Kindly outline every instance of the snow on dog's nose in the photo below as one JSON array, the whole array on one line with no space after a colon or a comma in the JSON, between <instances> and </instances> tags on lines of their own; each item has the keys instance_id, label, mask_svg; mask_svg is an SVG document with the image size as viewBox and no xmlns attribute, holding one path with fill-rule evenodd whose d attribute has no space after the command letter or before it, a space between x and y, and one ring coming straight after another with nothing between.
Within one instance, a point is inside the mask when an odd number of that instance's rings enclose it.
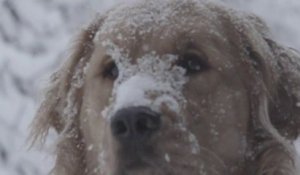
<instances>
[{"instance_id":1,"label":"snow on dog's nose","mask_svg":"<svg viewBox=\"0 0 300 175\"><path fill-rule=\"evenodd\" d=\"M185 70L180 67L175 65L178 56L168 54L162 55L158 55L153 52L148 53L139 58L133 63L131 58L128 58L126 54L122 54L122 50L110 42L106 42L107 48L107 52L116 64L118 68L119 74L118 78L115 80L112 94L110 104L103 112L102 115L106 118L110 119L118 111L125 108L141 106L145 106L158 113L160 113L161 107L163 105L173 112L179 113L183 105L184 107L185 100L182 94L183 85L186 83Z\"/></svg>"},{"instance_id":2,"label":"snow on dog's nose","mask_svg":"<svg viewBox=\"0 0 300 175\"><path fill-rule=\"evenodd\" d=\"M148 75L144 75L136 75L130 78L126 81L116 87L116 91L114 111L133 106L146 106L150 107L153 111L159 111L162 103L166 104L169 108L175 111L178 111L179 107L178 101L175 96L171 94L173 90L169 82L158 82L155 78Z\"/></svg>"}]
</instances>

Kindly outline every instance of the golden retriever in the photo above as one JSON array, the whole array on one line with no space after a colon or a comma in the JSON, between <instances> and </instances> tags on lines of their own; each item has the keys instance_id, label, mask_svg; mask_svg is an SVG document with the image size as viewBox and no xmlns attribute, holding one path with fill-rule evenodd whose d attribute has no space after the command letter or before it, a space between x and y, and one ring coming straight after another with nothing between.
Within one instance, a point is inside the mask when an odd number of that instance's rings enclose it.
<instances>
[{"instance_id":1,"label":"golden retriever","mask_svg":"<svg viewBox=\"0 0 300 175\"><path fill-rule=\"evenodd\" d=\"M50 128L54 128L59 135L56 151L56 162L52 174L57 175L211 175L297 175L297 159L292 142L298 137L300 122L300 75L299 52L286 48L274 41L265 24L254 15L242 13L219 4L203 0L142 0L137 2L119 6L98 17L80 35L72 53L65 64L53 75L51 85L33 123L32 138L34 142L44 140Z\"/></svg>"}]
</instances>

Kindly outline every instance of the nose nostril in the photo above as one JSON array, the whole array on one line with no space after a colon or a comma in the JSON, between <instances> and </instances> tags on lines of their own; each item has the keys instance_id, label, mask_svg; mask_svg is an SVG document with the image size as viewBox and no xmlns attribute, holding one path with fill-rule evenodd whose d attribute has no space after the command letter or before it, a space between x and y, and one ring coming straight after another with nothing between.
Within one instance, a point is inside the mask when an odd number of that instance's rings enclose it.
<instances>
[{"instance_id":1,"label":"nose nostril","mask_svg":"<svg viewBox=\"0 0 300 175\"><path fill-rule=\"evenodd\" d=\"M115 135L119 135L119 136L123 135L127 135L126 134L128 131L128 129L126 125L123 121L119 120L120 121L115 121L112 126L113 130L113 132Z\"/></svg>"},{"instance_id":2,"label":"nose nostril","mask_svg":"<svg viewBox=\"0 0 300 175\"><path fill-rule=\"evenodd\" d=\"M156 130L158 127L158 123L153 117L147 116L142 116L144 117L139 117L139 118L136 123L136 128L137 132L141 134L145 134L146 132L150 132Z\"/></svg>"},{"instance_id":3,"label":"nose nostril","mask_svg":"<svg viewBox=\"0 0 300 175\"><path fill-rule=\"evenodd\" d=\"M123 143L126 142L132 142L133 140L138 141L144 141L150 138L152 134L154 134L160 127L160 115L154 111L148 108L144 107L129 107L131 108L127 108L119 110L113 117L111 121L111 129L112 133L115 137L117 139Z\"/></svg>"},{"instance_id":4,"label":"nose nostril","mask_svg":"<svg viewBox=\"0 0 300 175\"><path fill-rule=\"evenodd\" d=\"M147 123L149 123L148 119L147 119L143 117L141 117L141 118L137 120L136 125L136 129L138 133L143 134L149 130L150 128L149 129L149 124Z\"/></svg>"}]
</instances>

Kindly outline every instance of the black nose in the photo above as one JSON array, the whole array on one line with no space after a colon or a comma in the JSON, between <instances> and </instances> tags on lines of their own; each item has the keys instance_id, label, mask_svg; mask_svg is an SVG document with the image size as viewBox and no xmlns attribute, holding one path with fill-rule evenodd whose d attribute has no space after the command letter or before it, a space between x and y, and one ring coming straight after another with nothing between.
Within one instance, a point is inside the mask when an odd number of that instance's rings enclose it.
<instances>
[{"instance_id":1,"label":"black nose","mask_svg":"<svg viewBox=\"0 0 300 175\"><path fill-rule=\"evenodd\" d=\"M156 132L160 127L160 115L149 108L145 107L128 107L130 108L125 108L118 111L116 113L113 117L111 121L111 129L113 134L117 140L128 143L132 142L136 143L137 142L142 142L150 138L152 134Z\"/></svg>"}]
</instances>

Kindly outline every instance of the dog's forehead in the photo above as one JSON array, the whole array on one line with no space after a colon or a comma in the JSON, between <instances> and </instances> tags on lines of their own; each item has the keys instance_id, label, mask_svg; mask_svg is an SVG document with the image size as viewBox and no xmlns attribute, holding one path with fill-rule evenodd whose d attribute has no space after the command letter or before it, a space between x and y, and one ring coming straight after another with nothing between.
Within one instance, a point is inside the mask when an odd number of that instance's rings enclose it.
<instances>
[{"instance_id":1,"label":"dog's forehead","mask_svg":"<svg viewBox=\"0 0 300 175\"><path fill-rule=\"evenodd\" d=\"M145 41L149 43L153 42L153 45L158 45L157 41L160 40L168 41L168 39L176 40L180 40L185 36L190 35L190 36L196 33L203 33L203 35L207 35L207 33L218 33L216 26L218 22L218 13L216 9L211 9L211 4L200 1L188 0L180 1L176 0L170 1L171 0L162 1L152 0L150 1L141 1L132 5L124 5L114 9L107 14L103 23L96 35L95 40L116 40L123 42L121 45L129 45L135 42L139 43L139 45Z\"/></svg>"},{"instance_id":2,"label":"dog's forehead","mask_svg":"<svg viewBox=\"0 0 300 175\"><path fill-rule=\"evenodd\" d=\"M167 1L159 2L155 0L145 2L141 1L142 2L129 6L121 6L109 12L105 18L95 37L95 43L102 44L107 41L113 42L114 44L131 53L129 53L131 57L137 57L151 51L154 51L159 54L174 53L174 50L179 50L184 48L196 41L200 41L204 43L211 38L220 39L224 39L226 35L222 34L224 32L218 19L219 11L211 7L213 5L199 1L188 0L184 1Z\"/></svg>"}]
</instances>

